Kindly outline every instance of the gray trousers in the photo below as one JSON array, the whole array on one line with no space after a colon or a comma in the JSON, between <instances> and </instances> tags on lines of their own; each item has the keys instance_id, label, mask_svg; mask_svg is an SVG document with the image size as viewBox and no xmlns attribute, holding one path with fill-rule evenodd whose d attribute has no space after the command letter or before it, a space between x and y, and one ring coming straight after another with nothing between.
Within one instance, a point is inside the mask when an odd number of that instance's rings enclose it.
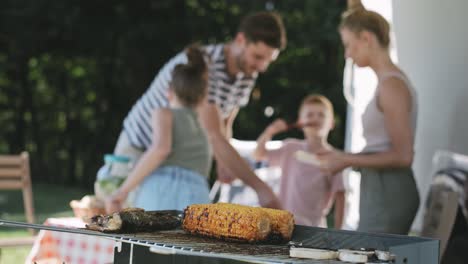
<instances>
[{"instance_id":1,"label":"gray trousers","mask_svg":"<svg viewBox=\"0 0 468 264\"><path fill-rule=\"evenodd\" d=\"M378 233L387 233L407 235L410 229L420 203L418 191L411 168L393 169L378 169L360 168L361 176L360 205L360 219L358 231Z\"/></svg>"}]
</instances>

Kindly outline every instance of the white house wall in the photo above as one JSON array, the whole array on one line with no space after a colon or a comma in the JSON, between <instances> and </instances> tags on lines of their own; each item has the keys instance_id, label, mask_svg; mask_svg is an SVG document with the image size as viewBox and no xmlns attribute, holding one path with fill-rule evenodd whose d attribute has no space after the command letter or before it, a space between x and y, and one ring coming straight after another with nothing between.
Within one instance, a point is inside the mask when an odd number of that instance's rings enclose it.
<instances>
[{"instance_id":1,"label":"white house wall","mask_svg":"<svg viewBox=\"0 0 468 264\"><path fill-rule=\"evenodd\" d=\"M439 149L444 149L468 155L468 17L466 13L468 9L468 0L450 0L446 1L434 0L393 0L393 22L398 48L399 64L408 74L418 92L419 106L419 116L416 140L414 169L422 197L423 207L432 178L431 171L431 162L434 152ZM422 223L421 207L413 228L419 230Z\"/></svg>"}]
</instances>

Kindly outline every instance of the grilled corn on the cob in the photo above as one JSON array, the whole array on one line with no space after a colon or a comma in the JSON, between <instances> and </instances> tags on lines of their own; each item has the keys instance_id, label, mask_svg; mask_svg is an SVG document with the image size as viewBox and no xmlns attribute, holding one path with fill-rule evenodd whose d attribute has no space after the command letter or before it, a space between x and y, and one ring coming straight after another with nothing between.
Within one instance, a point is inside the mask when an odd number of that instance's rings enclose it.
<instances>
[{"instance_id":1,"label":"grilled corn on the cob","mask_svg":"<svg viewBox=\"0 0 468 264\"><path fill-rule=\"evenodd\" d=\"M269 238L273 240L287 241L291 240L292 235L295 223L293 214L288 211L284 210L271 209L267 208L260 208L269 214L271 222L271 230Z\"/></svg>"},{"instance_id":2,"label":"grilled corn on the cob","mask_svg":"<svg viewBox=\"0 0 468 264\"><path fill-rule=\"evenodd\" d=\"M184 230L190 233L203 235L212 237L238 241L256 242L265 240L269 234L271 229L271 223L270 216L264 211L253 207L224 203L218 203L216 204L196 204L188 206L185 210L183 225Z\"/></svg>"}]
</instances>

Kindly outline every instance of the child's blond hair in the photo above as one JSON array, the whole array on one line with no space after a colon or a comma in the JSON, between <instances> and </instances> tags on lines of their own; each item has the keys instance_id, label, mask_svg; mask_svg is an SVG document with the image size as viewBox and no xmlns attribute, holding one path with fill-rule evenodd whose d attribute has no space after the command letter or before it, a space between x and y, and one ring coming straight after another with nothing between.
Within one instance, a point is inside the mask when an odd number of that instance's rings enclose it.
<instances>
[{"instance_id":1,"label":"child's blond hair","mask_svg":"<svg viewBox=\"0 0 468 264\"><path fill-rule=\"evenodd\" d=\"M334 111L333 106L330 100L324 96L322 95L314 94L312 94L307 96L303 99L299 108L299 115L305 105L309 105L314 104L323 105L327 110L330 114L330 115L333 119L334 113Z\"/></svg>"}]
</instances>

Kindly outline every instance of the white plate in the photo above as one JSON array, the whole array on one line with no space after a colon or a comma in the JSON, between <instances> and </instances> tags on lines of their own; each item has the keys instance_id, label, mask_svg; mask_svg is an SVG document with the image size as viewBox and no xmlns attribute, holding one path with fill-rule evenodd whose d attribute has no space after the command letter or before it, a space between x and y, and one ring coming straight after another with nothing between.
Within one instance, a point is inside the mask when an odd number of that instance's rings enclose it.
<instances>
[{"instance_id":1,"label":"white plate","mask_svg":"<svg viewBox=\"0 0 468 264\"><path fill-rule=\"evenodd\" d=\"M305 163L316 166L320 166L321 163L317 156L301 150L299 150L294 153L294 156L297 160L302 162Z\"/></svg>"}]
</instances>

